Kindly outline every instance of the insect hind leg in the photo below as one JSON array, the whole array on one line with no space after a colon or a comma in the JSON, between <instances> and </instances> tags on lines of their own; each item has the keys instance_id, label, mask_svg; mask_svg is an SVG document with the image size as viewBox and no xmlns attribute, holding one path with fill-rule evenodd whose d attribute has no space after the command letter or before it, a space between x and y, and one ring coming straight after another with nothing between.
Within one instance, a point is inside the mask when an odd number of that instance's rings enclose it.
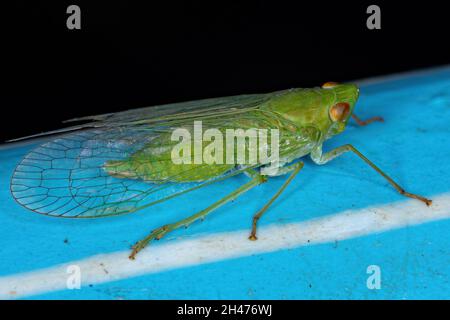
<instances>
[{"instance_id":1,"label":"insect hind leg","mask_svg":"<svg viewBox=\"0 0 450 320\"><path fill-rule=\"evenodd\" d=\"M248 173L252 178L251 180L234 191L228 195L216 202L205 209L195 214L180 221L170 224L165 225L152 231L148 236L143 239L139 241L133 246L131 255L128 257L132 260L134 260L136 255L152 241L155 240L159 240L166 235L166 234L183 226L187 226L196 221L203 218L210 213L221 206L235 199L247 191L267 181L266 177L257 173L254 171L249 171Z\"/></svg>"}]
</instances>

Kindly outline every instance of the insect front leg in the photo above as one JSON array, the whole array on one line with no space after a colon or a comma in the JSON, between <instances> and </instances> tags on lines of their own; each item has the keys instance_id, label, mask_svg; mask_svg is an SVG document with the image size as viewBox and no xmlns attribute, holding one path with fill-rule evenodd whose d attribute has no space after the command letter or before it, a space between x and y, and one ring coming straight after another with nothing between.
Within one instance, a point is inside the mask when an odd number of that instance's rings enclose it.
<instances>
[{"instance_id":1,"label":"insect front leg","mask_svg":"<svg viewBox=\"0 0 450 320\"><path fill-rule=\"evenodd\" d=\"M326 153L322 154L322 146L317 147L316 149L312 151L310 155L312 160L317 164L321 165L326 163L341 155L346 152L351 151L354 153L364 161L387 180L399 193L407 197L412 198L419 200L423 202L428 206L432 205L432 201L422 196L414 194L407 192L397 183L367 158L361 153L353 146L349 144L347 144L332 150Z\"/></svg>"},{"instance_id":2,"label":"insect front leg","mask_svg":"<svg viewBox=\"0 0 450 320\"><path fill-rule=\"evenodd\" d=\"M187 226L198 220L203 218L210 213L221 206L235 199L242 194L268 180L266 177L252 170L248 170L247 174L251 177L251 180L237 189L233 192L226 196L205 209L189 217L177 222L170 224L165 225L152 231L148 236L143 239L139 241L133 246L133 250L129 258L133 260L138 252L148 245L152 240L158 240L165 236L168 233L183 226Z\"/></svg>"},{"instance_id":3,"label":"insect front leg","mask_svg":"<svg viewBox=\"0 0 450 320\"><path fill-rule=\"evenodd\" d=\"M384 119L381 117L377 116L364 120L362 120L354 114L352 114L352 118L356 121L358 125L363 126L364 126L376 121L383 122L384 122Z\"/></svg>"},{"instance_id":4,"label":"insect front leg","mask_svg":"<svg viewBox=\"0 0 450 320\"><path fill-rule=\"evenodd\" d=\"M270 199L264 207L255 214L253 218L251 234L250 233L249 240L257 240L256 234L257 228L257 224L262 215L264 214L273 202L277 199L303 167L304 163L300 161L296 163L279 169L278 173L276 175L284 174L290 172L292 172L288 178L280 188L276 194Z\"/></svg>"}]
</instances>

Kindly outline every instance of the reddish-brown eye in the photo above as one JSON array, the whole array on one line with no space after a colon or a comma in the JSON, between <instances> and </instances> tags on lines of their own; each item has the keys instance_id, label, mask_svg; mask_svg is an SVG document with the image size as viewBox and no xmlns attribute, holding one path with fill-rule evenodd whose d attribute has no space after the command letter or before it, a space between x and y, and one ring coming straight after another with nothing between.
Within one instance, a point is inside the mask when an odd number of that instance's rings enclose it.
<instances>
[{"instance_id":1,"label":"reddish-brown eye","mask_svg":"<svg viewBox=\"0 0 450 320\"><path fill-rule=\"evenodd\" d=\"M349 103L345 102L339 102L331 107L329 112L330 118L334 121L344 121L348 116L350 112L350 107Z\"/></svg>"},{"instance_id":2,"label":"reddish-brown eye","mask_svg":"<svg viewBox=\"0 0 450 320\"><path fill-rule=\"evenodd\" d=\"M337 86L339 84L336 82L327 82L323 84L322 87L323 89L327 89L332 88Z\"/></svg>"}]
</instances>

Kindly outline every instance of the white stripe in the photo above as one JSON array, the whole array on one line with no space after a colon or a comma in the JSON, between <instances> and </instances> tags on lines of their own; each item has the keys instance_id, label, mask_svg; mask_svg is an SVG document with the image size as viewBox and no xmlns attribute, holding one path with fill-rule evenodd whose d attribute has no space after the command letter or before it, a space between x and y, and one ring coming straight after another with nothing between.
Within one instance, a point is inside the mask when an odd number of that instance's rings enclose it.
<instances>
[{"instance_id":1,"label":"white stripe","mask_svg":"<svg viewBox=\"0 0 450 320\"><path fill-rule=\"evenodd\" d=\"M247 241L249 230L243 230L234 232L213 234L192 239L161 243L149 247L140 253L135 261L128 260L129 251L123 251L114 253L99 255L61 265L26 273L7 276L0 278L0 298L16 298L65 289L68 276L66 270L69 265L78 265L81 269L81 276L82 285L103 283L173 269L213 262L228 259L276 251L282 249L346 239L447 218L450 218L450 193L432 197L433 205L429 208L417 200L408 200L381 206L352 211L347 211L333 215L303 222L267 226L259 229L259 241Z\"/></svg>"}]
</instances>

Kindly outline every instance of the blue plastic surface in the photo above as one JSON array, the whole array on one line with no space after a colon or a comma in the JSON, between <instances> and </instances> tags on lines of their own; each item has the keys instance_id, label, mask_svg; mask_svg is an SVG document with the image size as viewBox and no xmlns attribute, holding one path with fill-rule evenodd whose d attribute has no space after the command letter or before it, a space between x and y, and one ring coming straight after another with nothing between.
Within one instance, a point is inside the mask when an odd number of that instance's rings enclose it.
<instances>
[{"instance_id":1,"label":"blue plastic surface","mask_svg":"<svg viewBox=\"0 0 450 320\"><path fill-rule=\"evenodd\" d=\"M69 290L45 293L34 297L48 299L323 299L385 299L450 298L450 220L444 220L343 241L283 250L183 268L106 283L85 286L80 290ZM434 71L363 85L355 113L360 117L382 116L386 122L363 127L349 125L344 133L326 143L325 150L350 142L410 191L430 197L450 191L450 67ZM16 204L9 191L9 181L16 164L34 145L9 145L0 150L0 277L48 267L98 254L125 250L152 229L195 213L231 191L249 178L242 176L232 178L222 183L210 186L132 214L118 217L88 220L58 219L33 213ZM263 218L260 225L280 224L330 215L346 210L393 202L403 199L390 185L354 155L347 154L323 166L318 166L307 159L303 170ZM173 238L162 239L157 245L166 241L176 241L196 235L245 229L250 227L252 216L286 178L277 177L251 191L213 213L204 221L173 233ZM366 286L367 265L379 265L383 271L383 289L370 291Z\"/></svg>"}]
</instances>

